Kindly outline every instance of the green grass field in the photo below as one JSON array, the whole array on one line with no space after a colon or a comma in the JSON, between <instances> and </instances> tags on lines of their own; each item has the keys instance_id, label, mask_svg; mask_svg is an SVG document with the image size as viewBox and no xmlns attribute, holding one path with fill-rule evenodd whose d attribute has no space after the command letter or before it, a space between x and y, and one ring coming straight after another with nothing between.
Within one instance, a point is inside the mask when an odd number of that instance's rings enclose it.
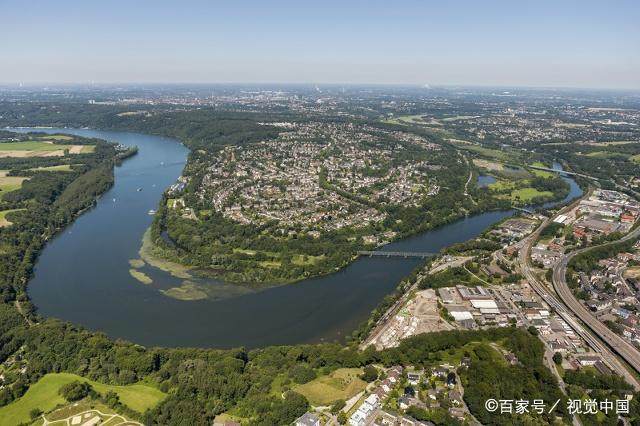
<instances>
[{"instance_id":1,"label":"green grass field","mask_svg":"<svg viewBox=\"0 0 640 426\"><path fill-rule=\"evenodd\" d=\"M468 116L462 115L457 115L459 116L455 116L442 118L439 120L443 122L448 122L462 120L468 120L480 117L478 116L472 116L466 115Z\"/></svg>"},{"instance_id":2,"label":"green grass field","mask_svg":"<svg viewBox=\"0 0 640 426\"><path fill-rule=\"evenodd\" d=\"M537 176L545 178L553 177L554 173L547 171L532 169L531 168L531 172ZM538 167L545 167L550 168L544 164L540 162L535 162L531 165Z\"/></svg>"},{"instance_id":3,"label":"green grass field","mask_svg":"<svg viewBox=\"0 0 640 426\"><path fill-rule=\"evenodd\" d=\"M12 210L8 210L0 211L0 227L4 226L8 226L12 223L6 219L6 217L9 213L26 210L24 209L10 209Z\"/></svg>"},{"instance_id":4,"label":"green grass field","mask_svg":"<svg viewBox=\"0 0 640 426\"><path fill-rule=\"evenodd\" d=\"M460 148L474 152L485 157L493 158L502 161L506 161L508 162L511 158L509 154L503 151L495 149L488 148L476 145L461 145Z\"/></svg>"},{"instance_id":5,"label":"green grass field","mask_svg":"<svg viewBox=\"0 0 640 426\"><path fill-rule=\"evenodd\" d=\"M415 124L424 123L423 118L422 120L422 115L410 115L408 116L400 116L393 118L383 120L383 122L391 124Z\"/></svg>"},{"instance_id":6,"label":"green grass field","mask_svg":"<svg viewBox=\"0 0 640 426\"><path fill-rule=\"evenodd\" d=\"M491 190L498 191L509 190L514 188L515 186L515 182L502 180L499 180L495 182L488 185L488 186Z\"/></svg>"},{"instance_id":7,"label":"green grass field","mask_svg":"<svg viewBox=\"0 0 640 426\"><path fill-rule=\"evenodd\" d=\"M52 373L44 376L36 383L32 385L22 397L6 406L0 408L0 426L8 425L14 425L29 421L29 412L36 407L46 413L54 408L59 404L65 404L66 400L58 394L60 387L76 380L84 381L90 383L97 392L103 394L110 390L118 394L121 402L136 411L143 412L153 407L165 398L166 394L151 386L142 384L136 384L124 386L108 385L92 381L77 375L68 373Z\"/></svg>"},{"instance_id":8,"label":"green grass field","mask_svg":"<svg viewBox=\"0 0 640 426\"><path fill-rule=\"evenodd\" d=\"M49 140L71 140L74 138L68 135L47 135L45 136L44 136L40 139Z\"/></svg>"},{"instance_id":9,"label":"green grass field","mask_svg":"<svg viewBox=\"0 0 640 426\"><path fill-rule=\"evenodd\" d=\"M55 151L69 148L73 145L52 144L42 141L34 140L19 142L14 142L0 143L0 151Z\"/></svg>"},{"instance_id":10,"label":"green grass field","mask_svg":"<svg viewBox=\"0 0 640 426\"><path fill-rule=\"evenodd\" d=\"M30 169L28 170L35 171L71 171L71 165L65 164L61 165L49 166L43 167L39 167Z\"/></svg>"},{"instance_id":11,"label":"green grass field","mask_svg":"<svg viewBox=\"0 0 640 426\"><path fill-rule=\"evenodd\" d=\"M609 151L597 151L586 154L588 157L606 159L618 158L623 159L627 159L628 155L622 153Z\"/></svg>"},{"instance_id":12,"label":"green grass field","mask_svg":"<svg viewBox=\"0 0 640 426\"><path fill-rule=\"evenodd\" d=\"M367 383L358 377L362 373L362 369L358 368L341 368L328 375L321 376L307 383L297 386L293 390L305 396L312 405L319 406L328 405L339 399L347 400L365 389Z\"/></svg>"},{"instance_id":13,"label":"green grass field","mask_svg":"<svg viewBox=\"0 0 640 426\"><path fill-rule=\"evenodd\" d=\"M294 254L291 261L295 265L301 266L310 265L314 265L322 261L325 257L324 255L316 256L308 255ZM271 260L258 261L258 264L263 267L270 268L277 268L281 267L281 261L279 260L280 256L276 252L260 251L260 253L272 258ZM249 256L255 256L258 252L255 250L242 249L238 248L234 248L232 253L240 253Z\"/></svg>"},{"instance_id":14,"label":"green grass field","mask_svg":"<svg viewBox=\"0 0 640 426\"><path fill-rule=\"evenodd\" d=\"M281 267L281 263L280 261L270 260L272 261L268 261L264 260L266 261L259 261L258 264L263 267L268 268L279 268Z\"/></svg>"},{"instance_id":15,"label":"green grass field","mask_svg":"<svg viewBox=\"0 0 640 426\"><path fill-rule=\"evenodd\" d=\"M526 187L528 188L523 188L512 191L510 196L512 200L520 199L520 201L527 202L531 201L535 197L547 196L549 197L553 196L553 193L549 191L538 191L537 189L530 187Z\"/></svg>"},{"instance_id":16,"label":"green grass field","mask_svg":"<svg viewBox=\"0 0 640 426\"><path fill-rule=\"evenodd\" d=\"M23 151L46 152L65 150L69 150L73 153L91 153L95 151L95 145L80 145L58 144L51 143L44 140L27 140L29 141L15 142L6 142L0 143L0 151L7 151L16 152ZM74 149L79 149L79 151L74 151Z\"/></svg>"},{"instance_id":17,"label":"green grass field","mask_svg":"<svg viewBox=\"0 0 640 426\"><path fill-rule=\"evenodd\" d=\"M21 188L23 181L29 178L24 177L10 176L2 176L0 179L0 200L3 195L9 192L14 191Z\"/></svg>"},{"instance_id":18,"label":"green grass field","mask_svg":"<svg viewBox=\"0 0 640 426\"><path fill-rule=\"evenodd\" d=\"M310 265L314 265L323 260L326 257L323 255L318 256L314 256L308 255L309 256L301 255L294 255L292 258L292 263L299 266Z\"/></svg>"}]
</instances>

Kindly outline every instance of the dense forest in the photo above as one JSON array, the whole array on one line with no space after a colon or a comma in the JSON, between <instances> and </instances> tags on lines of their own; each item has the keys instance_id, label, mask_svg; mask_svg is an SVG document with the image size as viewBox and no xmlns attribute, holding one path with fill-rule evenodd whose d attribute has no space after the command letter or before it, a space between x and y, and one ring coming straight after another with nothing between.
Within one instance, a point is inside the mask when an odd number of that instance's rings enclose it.
<instances>
[{"instance_id":1,"label":"dense forest","mask_svg":"<svg viewBox=\"0 0 640 426\"><path fill-rule=\"evenodd\" d=\"M550 144L531 146L542 154L560 159L565 164L571 164L571 170L597 178L601 186L606 189L622 189L615 186L613 182L629 181L640 174L640 165L637 160L640 150L640 143L625 143L612 145L580 144Z\"/></svg>"},{"instance_id":2,"label":"dense forest","mask_svg":"<svg viewBox=\"0 0 640 426\"><path fill-rule=\"evenodd\" d=\"M293 380L299 369L310 369L322 375L341 367L357 367L375 364L387 366L402 365L430 368L439 362L441 353L461 348L472 342L498 342L517 357L519 364L496 363L494 352L482 345L472 347L464 353L471 359L471 365L458 370L465 387L465 399L473 414L485 424L525 424L531 418L515 415L510 416L486 412L483 407L485 398L564 400L554 376L542 364L543 345L535 336L522 329L508 328L477 331L455 331L416 336L402 342L399 347L378 352L371 350L362 351L337 344L324 344L270 347L248 351L241 348L233 350L145 348L124 342L115 342L101 334L89 332L55 320L44 320L36 327L26 327L18 313L7 305L0 307L2 318L2 359L22 347L29 360L27 372L12 386L0 391L0 403L5 404L18 397L35 381L45 373L62 371L76 373L97 381L119 384L133 383L142 379L153 382L161 389L169 392L169 396L158 406L140 417L146 424L211 424L215 416L232 408L255 424L265 425L288 424L308 409L308 403L301 395L289 390L281 397L274 396L270 390L275 377L290 374ZM568 416L561 403L555 415ZM616 378L596 376L591 380L612 381ZM540 420L550 422L553 416L542 415ZM638 402L635 398L631 406L636 414Z\"/></svg>"}]
</instances>

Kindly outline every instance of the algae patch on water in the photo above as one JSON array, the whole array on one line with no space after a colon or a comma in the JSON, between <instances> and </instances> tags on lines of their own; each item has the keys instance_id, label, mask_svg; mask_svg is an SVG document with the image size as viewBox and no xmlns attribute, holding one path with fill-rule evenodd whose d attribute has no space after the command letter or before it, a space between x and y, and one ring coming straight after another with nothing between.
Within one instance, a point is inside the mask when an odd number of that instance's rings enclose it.
<instances>
[{"instance_id":1,"label":"algae patch on water","mask_svg":"<svg viewBox=\"0 0 640 426\"><path fill-rule=\"evenodd\" d=\"M130 259L129 262L130 266L137 269L142 268L145 264L145 262L141 259L137 258L139 259Z\"/></svg>"},{"instance_id":2,"label":"algae patch on water","mask_svg":"<svg viewBox=\"0 0 640 426\"><path fill-rule=\"evenodd\" d=\"M175 287L165 290L161 290L162 293L169 297L181 300L200 300L208 298L208 294L204 291L196 284L192 282L188 281L184 281L180 287Z\"/></svg>"},{"instance_id":3,"label":"algae patch on water","mask_svg":"<svg viewBox=\"0 0 640 426\"><path fill-rule=\"evenodd\" d=\"M154 281L151 278L144 273L135 269L130 269L129 272L132 277L144 284L150 284Z\"/></svg>"}]
</instances>

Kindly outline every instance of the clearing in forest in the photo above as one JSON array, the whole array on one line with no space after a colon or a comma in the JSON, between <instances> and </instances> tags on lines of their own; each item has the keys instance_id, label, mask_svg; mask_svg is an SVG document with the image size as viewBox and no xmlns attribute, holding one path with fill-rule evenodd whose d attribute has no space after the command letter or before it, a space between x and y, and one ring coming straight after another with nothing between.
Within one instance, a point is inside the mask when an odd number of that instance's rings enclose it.
<instances>
[{"instance_id":1,"label":"clearing in forest","mask_svg":"<svg viewBox=\"0 0 640 426\"><path fill-rule=\"evenodd\" d=\"M358 368L341 368L327 375L323 375L307 383L298 386L294 388L295 391L305 396L312 405L319 406L328 405L340 399L347 400L365 389L367 383L358 377L362 373L362 369Z\"/></svg>"}]
</instances>

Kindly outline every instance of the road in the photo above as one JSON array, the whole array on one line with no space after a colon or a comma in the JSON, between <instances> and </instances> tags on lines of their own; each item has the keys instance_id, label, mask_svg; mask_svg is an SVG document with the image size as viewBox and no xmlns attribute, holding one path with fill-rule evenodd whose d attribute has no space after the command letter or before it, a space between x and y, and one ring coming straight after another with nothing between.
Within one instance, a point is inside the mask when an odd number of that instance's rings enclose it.
<instances>
[{"instance_id":1,"label":"road","mask_svg":"<svg viewBox=\"0 0 640 426\"><path fill-rule=\"evenodd\" d=\"M580 324L576 317L584 321L583 317L590 322L595 322L598 329L604 328L603 334L608 336L613 334L610 340L613 344L612 348L621 347L618 342L622 339L593 317L575 298L571 292L558 292L566 306L553 296L534 274L530 259L530 253L532 245L538 238L542 230L552 219L545 219L533 233L523 240L518 255L518 261L522 273L536 293L566 321L572 329L592 347L595 351L599 353L615 371L633 385L636 390L640 390L640 383L617 358L613 352L608 347L598 340L586 329ZM632 348L635 355L626 348L629 344L623 341L625 345L623 351L633 359L640 358L640 353ZM558 214L570 209L573 206L568 206L561 210ZM556 272L554 268L554 287L556 287ZM558 272L558 276L562 275L564 281L564 273ZM566 271L567 259L563 270ZM571 303L572 298L576 303ZM569 290L565 283L565 288ZM596 334L601 335L595 331Z\"/></svg>"},{"instance_id":2,"label":"road","mask_svg":"<svg viewBox=\"0 0 640 426\"><path fill-rule=\"evenodd\" d=\"M464 195L468 197L469 197L473 204L478 204L468 192L468 187L471 182L473 175L473 167L470 160L463 154L461 154L463 158L466 162L469 167L469 175L464 187Z\"/></svg>"},{"instance_id":3,"label":"road","mask_svg":"<svg viewBox=\"0 0 640 426\"><path fill-rule=\"evenodd\" d=\"M619 240L597 246L589 247L574 251L562 257L553 270L553 287L567 307L622 358L638 372L640 372L640 352L632 345L611 330L594 316L573 294L566 282L566 278L567 266L571 259L580 254L592 249L625 241L640 237L640 226Z\"/></svg>"},{"instance_id":4,"label":"road","mask_svg":"<svg viewBox=\"0 0 640 426\"><path fill-rule=\"evenodd\" d=\"M391 324L389 320L400 310L412 295L413 291L418 289L419 284L425 276L422 275L418 275L415 282L405 292L383 315L377 322L376 326L371 330L367 337L358 347L362 350L369 346L376 343L379 338L383 335Z\"/></svg>"},{"instance_id":5,"label":"road","mask_svg":"<svg viewBox=\"0 0 640 426\"><path fill-rule=\"evenodd\" d=\"M547 365L547 368L555 375L559 385L561 392L567 396L566 385L558 371L554 361L553 362L551 351L545 348L544 360ZM576 414L572 418L572 424L575 426L582 426L580 419Z\"/></svg>"}]
</instances>

